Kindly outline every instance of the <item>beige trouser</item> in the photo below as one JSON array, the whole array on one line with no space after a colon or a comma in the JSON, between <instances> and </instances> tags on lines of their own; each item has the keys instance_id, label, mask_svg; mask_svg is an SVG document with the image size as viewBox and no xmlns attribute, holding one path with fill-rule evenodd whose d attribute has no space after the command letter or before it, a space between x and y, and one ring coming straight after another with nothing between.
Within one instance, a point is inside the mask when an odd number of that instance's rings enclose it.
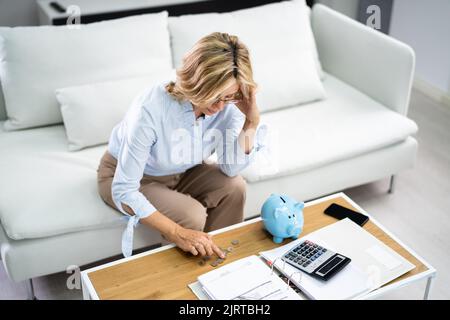
<instances>
[{"instance_id":1,"label":"beige trouser","mask_svg":"<svg viewBox=\"0 0 450 320\"><path fill-rule=\"evenodd\" d=\"M207 232L228 226L242 221L246 192L246 182L241 176L229 177L222 173L217 165L212 165L203 163L192 168L183 173L164 176L152 176L144 175L140 182L140 191L155 207L159 211L183 227ZM98 167L98 187L99 193L104 202L118 211L112 199L111 187L116 167L117 161L109 152L105 152Z\"/></svg>"}]
</instances>

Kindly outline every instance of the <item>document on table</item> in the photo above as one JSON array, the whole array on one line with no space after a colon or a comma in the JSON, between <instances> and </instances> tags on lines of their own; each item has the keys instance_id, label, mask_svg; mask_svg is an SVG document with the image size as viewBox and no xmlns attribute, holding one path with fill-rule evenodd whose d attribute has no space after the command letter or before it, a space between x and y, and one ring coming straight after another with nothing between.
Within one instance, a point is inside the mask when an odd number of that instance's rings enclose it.
<instances>
[{"instance_id":1,"label":"document on table","mask_svg":"<svg viewBox=\"0 0 450 320\"><path fill-rule=\"evenodd\" d=\"M271 263L306 295L312 299L350 299L362 297L369 292L412 270L415 266L368 232L350 220L344 219L309 234L302 238L271 250L260 252L260 257L254 255L233 262L213 270L198 277L198 281L188 286L201 299L221 299L225 300L242 299L260 300L269 299L305 299L291 288L263 261L261 257ZM327 281L318 280L279 259L285 253L294 246L306 239L353 259L348 265Z\"/></svg>"},{"instance_id":2,"label":"document on table","mask_svg":"<svg viewBox=\"0 0 450 320\"><path fill-rule=\"evenodd\" d=\"M381 241L370 233L349 219L346 218L324 228L318 230L315 236L326 245L333 246L338 252L351 258L353 263L368 276L371 289L375 289L397 278L415 268L415 266Z\"/></svg>"},{"instance_id":3,"label":"document on table","mask_svg":"<svg viewBox=\"0 0 450 320\"><path fill-rule=\"evenodd\" d=\"M275 267L293 282L297 287L301 289L303 293L311 299L320 300L333 300L352 299L359 295L369 292L370 288L368 282L368 277L352 262L327 281L323 281L315 278L303 272L278 258L283 255L291 248L304 240L300 239L281 247L260 253L263 258L270 262L275 262ZM309 239L320 245L324 245L316 239L312 240L308 235L307 239ZM326 247L334 251L332 247L328 246Z\"/></svg>"},{"instance_id":4,"label":"document on table","mask_svg":"<svg viewBox=\"0 0 450 320\"><path fill-rule=\"evenodd\" d=\"M300 300L302 298L278 276L276 272L272 272L271 268L259 257L254 255L236 261L202 275L198 277L198 282L188 285L200 299L229 300Z\"/></svg>"},{"instance_id":5,"label":"document on table","mask_svg":"<svg viewBox=\"0 0 450 320\"><path fill-rule=\"evenodd\" d=\"M293 277L294 283L300 287L304 293L314 299L346 299L357 298L393 280L414 268L415 266L368 232L352 221L346 218L309 234L303 238L293 241L286 245L272 250L260 252L261 256L271 262L276 261L274 266L289 277L298 269L278 259L293 246L305 239L312 241L324 247L347 256L352 260L349 265L325 282L313 278L304 273L300 282Z\"/></svg>"}]
</instances>

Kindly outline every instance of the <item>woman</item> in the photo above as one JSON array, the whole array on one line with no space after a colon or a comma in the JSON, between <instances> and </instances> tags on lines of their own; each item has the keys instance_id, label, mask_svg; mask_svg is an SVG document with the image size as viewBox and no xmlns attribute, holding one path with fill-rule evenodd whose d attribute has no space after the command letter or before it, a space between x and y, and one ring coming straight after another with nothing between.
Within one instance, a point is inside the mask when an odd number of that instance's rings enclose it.
<instances>
[{"instance_id":1,"label":"woman","mask_svg":"<svg viewBox=\"0 0 450 320\"><path fill-rule=\"evenodd\" d=\"M209 256L215 254L223 258L224 254L215 244L207 232L241 222L245 200L245 181L237 174L250 163L255 154L262 146L256 135L260 120L259 111L255 101L255 84L248 49L236 36L215 32L199 40L184 57L182 67L178 69L176 81L166 81L150 89L136 99L124 119L112 131L107 151L102 158L98 170L98 186L101 197L109 205L130 217L122 239L122 250L125 256L131 255L133 231L138 222L150 228L158 230L165 239L176 244L180 248L195 255ZM204 162L213 152L217 152L218 164L208 164Z\"/></svg>"}]
</instances>

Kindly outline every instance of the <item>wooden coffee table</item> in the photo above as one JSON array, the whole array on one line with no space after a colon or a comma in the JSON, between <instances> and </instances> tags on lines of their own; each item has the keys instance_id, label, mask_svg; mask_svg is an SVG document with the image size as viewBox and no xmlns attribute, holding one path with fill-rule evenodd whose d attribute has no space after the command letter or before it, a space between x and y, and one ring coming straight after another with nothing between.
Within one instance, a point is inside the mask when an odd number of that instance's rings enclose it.
<instances>
[{"instance_id":1,"label":"wooden coffee table","mask_svg":"<svg viewBox=\"0 0 450 320\"><path fill-rule=\"evenodd\" d=\"M81 272L84 299L198 299L187 285L196 281L198 276L213 269L209 263L199 265L200 257L193 256L182 251L173 244L162 247L86 270ZM372 299L392 290L427 278L427 284L424 295L424 299L428 299L433 279L436 275L436 270L429 264L404 244L347 196L343 192L305 203L303 236L327 225L334 223L336 219L323 214L324 209L333 202L337 203L370 216L369 222L364 225L365 229L413 264L415 268L402 276L364 296L364 299ZM273 243L270 235L264 229L262 219L259 217L225 228L211 232L216 245L225 248L229 247L231 240L236 239L240 242L221 265L282 245ZM291 240L285 240L284 244Z\"/></svg>"}]
</instances>

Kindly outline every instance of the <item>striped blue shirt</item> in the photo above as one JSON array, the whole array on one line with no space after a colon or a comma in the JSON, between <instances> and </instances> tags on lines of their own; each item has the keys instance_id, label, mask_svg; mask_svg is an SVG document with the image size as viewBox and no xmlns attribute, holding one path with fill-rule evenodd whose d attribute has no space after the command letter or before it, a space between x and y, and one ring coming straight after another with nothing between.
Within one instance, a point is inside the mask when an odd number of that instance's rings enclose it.
<instances>
[{"instance_id":1,"label":"striped blue shirt","mask_svg":"<svg viewBox=\"0 0 450 320\"><path fill-rule=\"evenodd\" d=\"M192 105L189 101L179 102L166 92L165 86L169 81L164 81L144 92L134 100L123 120L113 128L109 141L108 150L118 161L116 170L112 184L112 198L117 208L123 213L128 215L121 204L127 204L136 215L130 217L122 239L122 249L124 256L131 256L133 231L141 218L148 217L157 210L153 205L139 190L143 174L154 176L163 176L181 173L201 163L215 152L220 170L228 176L234 176L250 164L256 153L260 151L264 146L262 131L266 129L264 125L260 125L256 131L254 146L249 154L245 154L237 138L242 129L245 119L244 114L233 104L229 104L221 111L210 116L204 115L196 119Z\"/></svg>"}]
</instances>

